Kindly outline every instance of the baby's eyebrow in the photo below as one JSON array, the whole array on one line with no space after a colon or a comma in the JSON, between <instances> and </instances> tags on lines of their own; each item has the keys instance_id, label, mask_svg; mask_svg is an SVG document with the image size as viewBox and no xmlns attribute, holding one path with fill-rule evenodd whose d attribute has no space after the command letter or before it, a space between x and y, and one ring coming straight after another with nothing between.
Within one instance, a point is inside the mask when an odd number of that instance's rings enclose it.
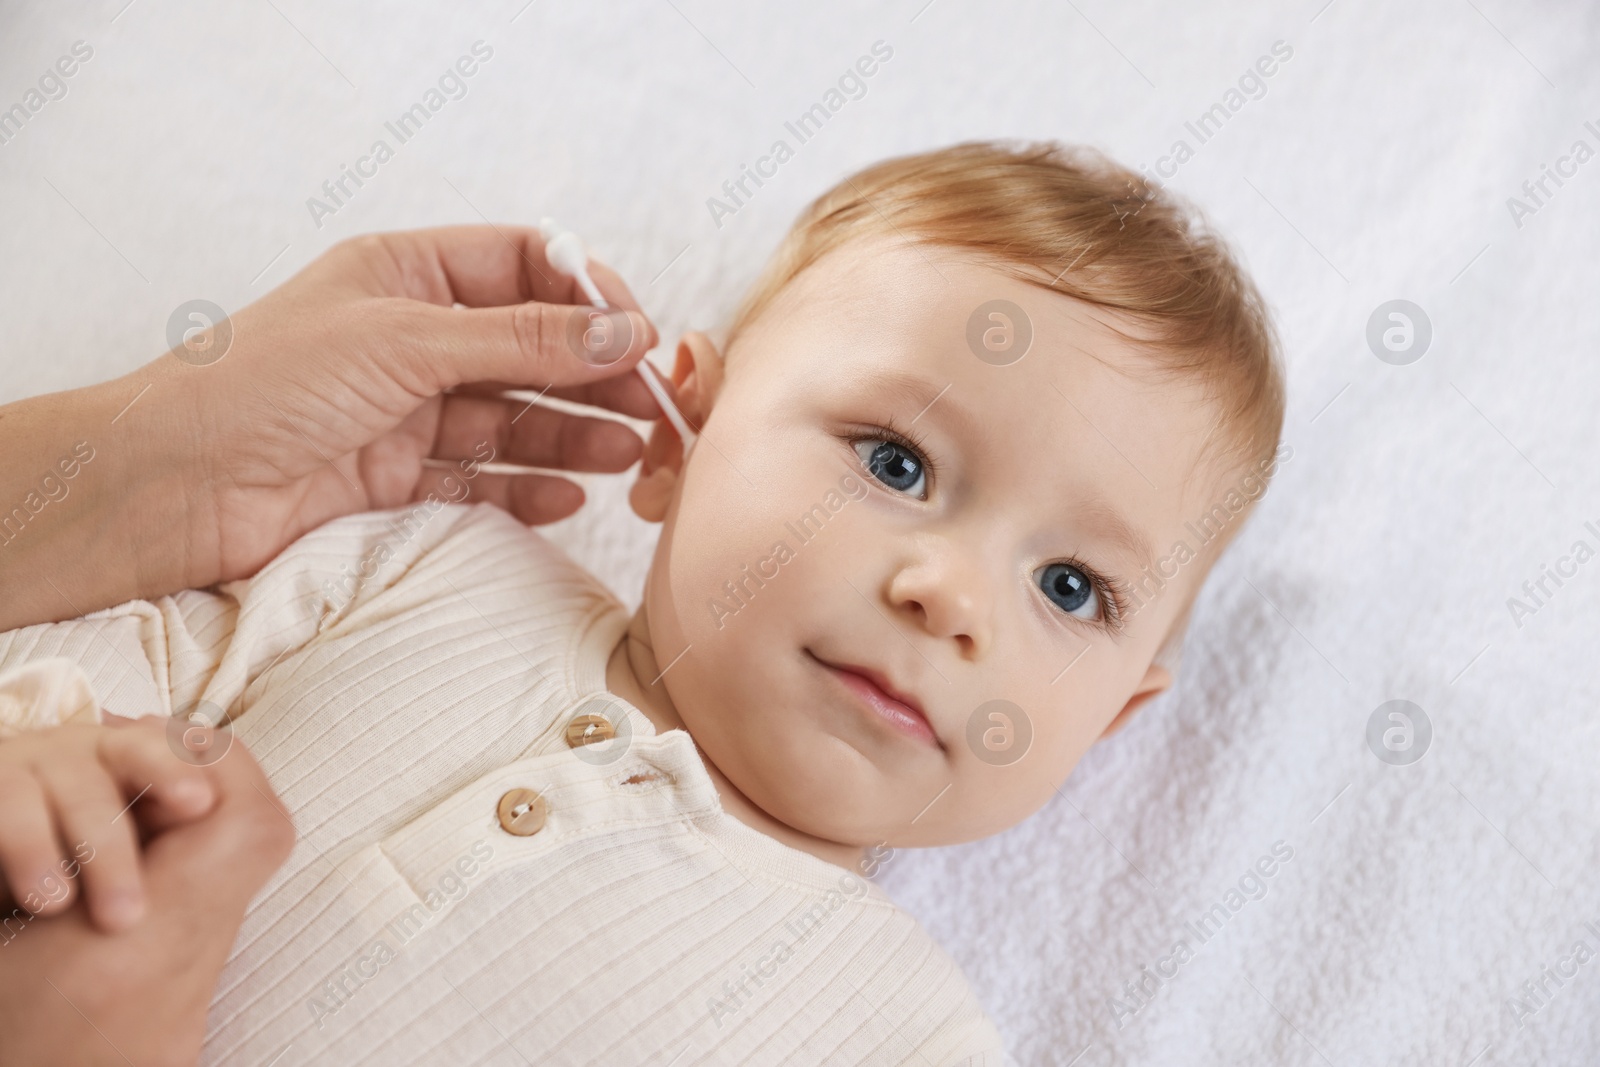
<instances>
[{"instance_id":1,"label":"baby's eyebrow","mask_svg":"<svg viewBox=\"0 0 1600 1067\"><path fill-rule=\"evenodd\" d=\"M1106 538L1132 555L1136 563L1146 569L1153 568L1153 555L1148 541L1143 535L1106 501L1097 496L1074 502L1074 509L1077 516L1091 526L1099 528Z\"/></svg>"},{"instance_id":2,"label":"baby's eyebrow","mask_svg":"<svg viewBox=\"0 0 1600 1067\"><path fill-rule=\"evenodd\" d=\"M910 421L914 423L938 403L938 417L952 424L964 433L975 436L980 428L980 422L959 400L949 384L941 388L917 375L903 371L886 369L875 373L863 382L861 388L863 392L909 400L917 408L917 413Z\"/></svg>"}]
</instances>

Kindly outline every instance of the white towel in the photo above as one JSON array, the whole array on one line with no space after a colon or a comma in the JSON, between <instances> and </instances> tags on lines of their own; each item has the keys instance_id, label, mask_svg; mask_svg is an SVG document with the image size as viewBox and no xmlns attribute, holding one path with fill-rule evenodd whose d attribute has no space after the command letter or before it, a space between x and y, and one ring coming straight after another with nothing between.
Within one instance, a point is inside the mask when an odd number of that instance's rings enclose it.
<instances>
[{"instance_id":1,"label":"white towel","mask_svg":"<svg viewBox=\"0 0 1600 1067\"><path fill-rule=\"evenodd\" d=\"M0 292L8 343L0 400L130 371L159 352L172 308L195 296L240 308L341 237L372 229L557 216L627 278L666 338L721 323L796 211L829 184L878 158L969 138L1016 135L1087 142L1152 169L1278 40L1294 52L1177 171L1172 187L1200 201L1237 245L1279 313L1292 378L1286 433L1295 455L1198 602L1178 687L1086 759L1046 809L1006 835L960 848L896 854L885 883L955 955L1023 1062L1066 1064L1589 1064L1600 1060L1600 958L1577 963L1576 941L1600 953L1599 871L1595 641L1600 632L1600 561L1559 563L1600 518L1595 421L1600 160L1561 163L1579 138L1600 150L1596 9L1580 2L1382 5L1373 0L1313 0L1269 8L1209 2L1142 9L1099 0L802 5L555 3L208 5L114 1L94 15L53 5L7 14L0 38L0 106L10 106L79 38L96 52L0 153L8 241ZM592 507L548 532L635 602L653 531L627 514L623 482L586 477ZM481 39L495 51L467 86L318 229L306 204ZM880 39L894 58L719 229L707 204ZM1428 753L1410 767L1381 763L1365 742L1369 717L1393 698L1421 705L1435 730ZM1395 298L1421 305L1434 332L1421 360L1397 367L1368 348L1368 318ZM1229 910L1228 896L1280 840L1294 855L1261 881L1267 895ZM1170 962L1184 932L1219 902L1229 917L1186 963ZM1576 570L1534 605L1521 589L1548 567ZM1141 979L1155 993L1130 1016L1128 990ZM1570 174L1530 197L1547 165ZM1511 596L1536 609L1513 619Z\"/></svg>"}]
</instances>

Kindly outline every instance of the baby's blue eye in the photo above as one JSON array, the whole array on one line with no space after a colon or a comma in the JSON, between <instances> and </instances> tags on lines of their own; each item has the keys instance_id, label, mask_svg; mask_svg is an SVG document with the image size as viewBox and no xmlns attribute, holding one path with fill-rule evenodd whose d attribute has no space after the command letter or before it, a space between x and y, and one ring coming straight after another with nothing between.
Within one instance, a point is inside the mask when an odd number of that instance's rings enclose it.
<instances>
[{"instance_id":1,"label":"baby's blue eye","mask_svg":"<svg viewBox=\"0 0 1600 1067\"><path fill-rule=\"evenodd\" d=\"M1052 563L1040 569L1037 573L1041 588L1052 601L1065 612L1090 620L1098 618L1100 611L1099 597L1089 577L1077 567L1064 563ZM1090 609L1087 613L1079 614L1086 606Z\"/></svg>"},{"instance_id":2,"label":"baby's blue eye","mask_svg":"<svg viewBox=\"0 0 1600 1067\"><path fill-rule=\"evenodd\" d=\"M870 474L892 489L921 497L925 492L925 477L924 464L915 453L895 442L870 438L855 442L854 447Z\"/></svg>"}]
</instances>

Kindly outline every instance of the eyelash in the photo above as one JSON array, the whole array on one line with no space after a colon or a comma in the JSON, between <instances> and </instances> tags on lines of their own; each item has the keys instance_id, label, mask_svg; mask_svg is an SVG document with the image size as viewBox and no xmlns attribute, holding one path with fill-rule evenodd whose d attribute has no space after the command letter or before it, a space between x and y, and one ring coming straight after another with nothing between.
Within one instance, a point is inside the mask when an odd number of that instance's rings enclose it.
<instances>
[{"instance_id":1,"label":"eyelash","mask_svg":"<svg viewBox=\"0 0 1600 1067\"><path fill-rule=\"evenodd\" d=\"M1116 577L1104 575L1085 563L1071 559L1060 561L1080 570L1094 585L1102 607L1102 618L1095 623L1115 635L1124 634L1124 621L1131 594L1127 583ZM923 468L925 477L931 486L942 467L923 438L909 428L897 425L891 415L880 424L868 426L870 432L851 435L847 440L854 454L854 446L862 441L879 440L890 442L915 453ZM1079 622L1084 621L1072 616L1063 616ZM881 485L875 477L873 482Z\"/></svg>"},{"instance_id":2,"label":"eyelash","mask_svg":"<svg viewBox=\"0 0 1600 1067\"><path fill-rule=\"evenodd\" d=\"M1103 575L1078 562L1071 564L1084 572L1099 588L1105 616L1104 625L1115 635L1122 635L1125 631L1124 625L1126 612L1131 595L1131 591L1126 582L1116 577Z\"/></svg>"},{"instance_id":3,"label":"eyelash","mask_svg":"<svg viewBox=\"0 0 1600 1067\"><path fill-rule=\"evenodd\" d=\"M857 435L850 440L852 445L865 440L884 440L898 445L915 453L922 464L926 478L931 485L942 466L924 439L908 427L900 428L891 417L885 418L884 424L870 427L875 432Z\"/></svg>"}]
</instances>

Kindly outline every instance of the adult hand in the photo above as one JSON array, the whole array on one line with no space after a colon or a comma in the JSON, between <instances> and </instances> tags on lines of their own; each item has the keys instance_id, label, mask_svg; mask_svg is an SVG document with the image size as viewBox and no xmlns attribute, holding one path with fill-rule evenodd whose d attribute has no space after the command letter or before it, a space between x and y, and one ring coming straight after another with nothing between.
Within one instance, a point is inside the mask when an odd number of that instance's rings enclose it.
<instances>
[{"instance_id":1,"label":"adult hand","mask_svg":"<svg viewBox=\"0 0 1600 1067\"><path fill-rule=\"evenodd\" d=\"M19 402L0 409L0 570L8 595L0 605L0 629L74 616L135 597L152 597L251 575L299 535L339 515L451 494L453 462L475 472L477 460L602 473L626 470L641 457L640 437L621 422L555 411L496 396L506 388L527 388L639 418L658 418L660 409L632 369L658 336L621 280L603 265L591 264L591 276L617 311L602 319L570 279L550 268L537 231L511 227L463 226L361 237L338 244L272 293L230 317L232 339L224 351L220 329L111 383ZM528 524L556 521L580 508L584 495L576 483L548 474L483 473L471 478L472 498L499 504ZM60 500L39 497L44 476L63 488ZM81 440L91 461L71 459ZM76 482L55 477L72 466Z\"/></svg>"},{"instance_id":2,"label":"adult hand","mask_svg":"<svg viewBox=\"0 0 1600 1067\"><path fill-rule=\"evenodd\" d=\"M215 983L237 936L248 903L288 855L295 839L292 824L255 761L236 738L226 757L201 769L212 785L217 803L202 817L173 821L167 813L136 809L150 838L141 861L147 901L144 915L130 927L111 934L99 928L80 903L62 915L24 919L12 911L0 937L0 1063L162 1067L193 1064L198 1060Z\"/></svg>"}]
</instances>

